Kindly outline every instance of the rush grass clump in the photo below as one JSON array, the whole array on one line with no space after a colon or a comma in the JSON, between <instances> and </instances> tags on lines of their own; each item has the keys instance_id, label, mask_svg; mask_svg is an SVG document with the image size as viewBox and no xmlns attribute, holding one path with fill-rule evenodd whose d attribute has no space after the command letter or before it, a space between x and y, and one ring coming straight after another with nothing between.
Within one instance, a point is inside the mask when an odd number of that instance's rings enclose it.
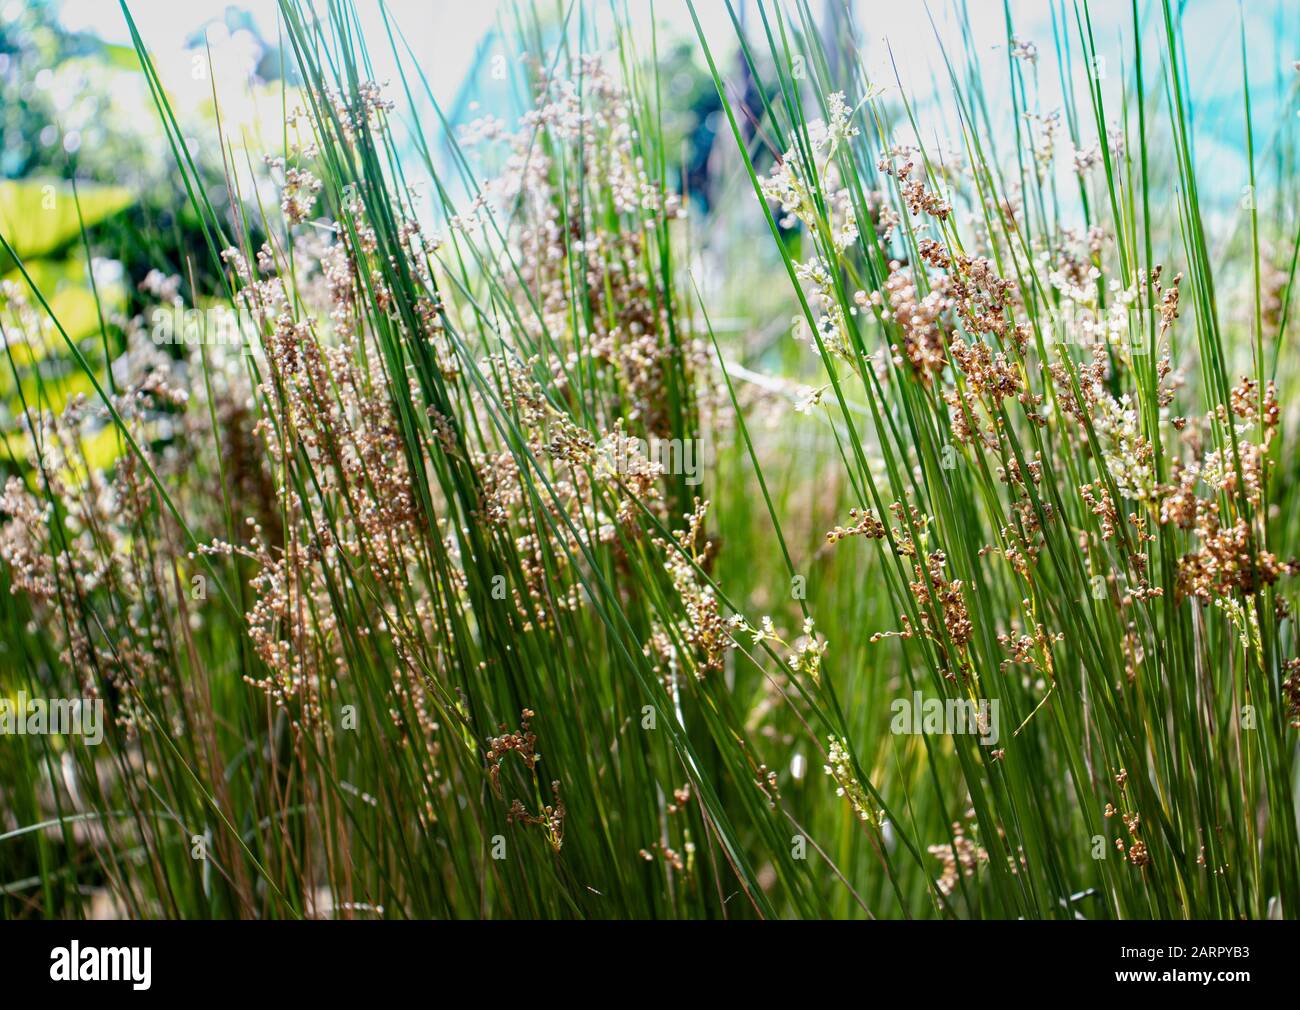
<instances>
[{"instance_id":1,"label":"rush grass clump","mask_svg":"<svg viewBox=\"0 0 1300 1010\"><path fill-rule=\"evenodd\" d=\"M1287 413L1278 391L1288 375L1285 328L1264 322L1259 233L1297 227L1283 215L1266 222L1252 203L1238 224L1254 239L1244 260L1213 261L1191 144L1189 81L1183 80L1181 12L1168 3L1146 24L1133 9L1125 70L1115 90L1092 74L1080 96L1068 60L1096 65L1087 4L1053 8L1065 109L1044 110L1039 75L1050 54L1007 32L1010 127L991 122L977 55L944 53L958 153L935 149L906 94L890 96L868 76L859 38L825 41L806 4L760 5L757 42L737 26L744 62L761 81L755 102L740 108L710 52L708 62L829 391L816 412L830 424L856 507L826 538L889 591L892 626L841 631L836 646L862 664L826 675L847 697L886 698L901 681L947 698L997 699L1011 720L994 747L946 729L947 737L884 734L878 714L834 743L839 758L852 753L894 809L890 827L940 861L926 865L888 857L905 888L924 886L934 907L957 914L1019 916L1276 916L1293 912L1300 882L1292 776L1297 741L1288 722L1289 672L1296 646L1287 505L1294 483L1279 455ZM1249 182L1255 184L1248 78L1242 77ZM1168 152L1177 175L1157 180L1152 160ZM761 141L746 143L742 117L760 117ZM1247 313L1226 312L1233 284L1242 287ZM1059 184L1072 146L1074 190Z\"/></svg>"},{"instance_id":2,"label":"rush grass clump","mask_svg":"<svg viewBox=\"0 0 1300 1010\"><path fill-rule=\"evenodd\" d=\"M5 488L4 556L33 631L21 669L30 687L103 701L113 728L105 751L32 741L28 760L63 772L9 778L22 820L5 828L39 857L46 912L79 915L88 889L119 914L281 916L720 915L719 894L741 889L750 912L777 911L759 881L753 837L781 838L755 790L726 805L717 790L752 778L722 676L731 646L727 603L710 578L702 447L718 408L706 343L674 267L685 236L656 129L654 83L622 34L597 57L562 30L557 47L530 49L517 83L534 101L514 130L471 128L495 173L479 179L473 153L452 140L451 175L442 175L417 120L409 136L427 173L417 187L398 156L398 98L414 105L422 80L394 23L386 40L407 77L387 88L365 76L365 49L333 50L356 26L350 5L333 4L323 25L288 3L281 16L305 83L279 149L226 175L235 217L214 213L179 132L169 134L225 288L199 292L182 276L154 278L145 288L170 306L224 302L245 324L242 347L214 347L202 335L175 358L158 352L136 319L130 357L138 366L114 394L28 419L41 452ZM121 442L108 477L77 454L82 417ZM173 123L144 42L136 47L165 124ZM647 846L675 856L648 866L637 857Z\"/></svg>"},{"instance_id":3,"label":"rush grass clump","mask_svg":"<svg viewBox=\"0 0 1300 1010\"><path fill-rule=\"evenodd\" d=\"M1282 917L1300 908L1294 772L1300 674L1293 609L1296 475L1287 458L1296 373L1286 347L1297 222L1250 205L1218 248L1196 158L1179 7L1167 3L1121 26L1130 49L1114 87L1069 68L1098 60L1087 4L1053 4L1054 45L1017 36L1007 11L1004 78L972 50L945 52L947 123L926 123L909 95L869 76L850 23L828 36L803 0L757 6L758 21L733 19L747 89L737 89L701 30L698 47L735 141L714 148L710 209L696 207L666 119L659 40L569 9L512 11L510 89L524 99L522 116L449 123L397 21L369 39L351 2L281 2L285 55L298 70L265 150L214 129L222 178L201 170L127 4L123 12L204 247L138 280L150 308L197 318L193 339L160 347L151 315L107 320L127 352L108 370L66 331L32 270L4 283L0 320L26 426L1 494L6 692L82 699L106 712L102 747L63 733L5 738L0 767L0 905L6 915L209 917ZM12 350L28 332L58 338L93 392L55 407L39 368L24 373ZM758 278L736 322L711 276ZM769 304L800 322L778 348L763 343ZM1242 69L1248 185L1258 188L1250 92ZM728 178L740 179L744 212L725 211ZM1060 72L1062 107L1053 108L1042 75ZM217 339L218 318L236 318L239 340ZM380 50L398 71L377 81Z\"/></svg>"}]
</instances>

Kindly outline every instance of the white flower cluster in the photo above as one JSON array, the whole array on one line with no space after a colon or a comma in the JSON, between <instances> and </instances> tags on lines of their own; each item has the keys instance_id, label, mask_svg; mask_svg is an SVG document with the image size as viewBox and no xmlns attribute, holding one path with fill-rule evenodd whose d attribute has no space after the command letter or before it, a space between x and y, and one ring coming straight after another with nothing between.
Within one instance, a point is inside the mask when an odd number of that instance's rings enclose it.
<instances>
[{"instance_id":1,"label":"white flower cluster","mask_svg":"<svg viewBox=\"0 0 1300 1010\"><path fill-rule=\"evenodd\" d=\"M873 811L865 791L853 772L846 742L843 738L828 737L829 747L827 758L828 762L823 769L837 784L836 795L848 799L853 810L860 820L865 822L874 820Z\"/></svg>"},{"instance_id":2,"label":"white flower cluster","mask_svg":"<svg viewBox=\"0 0 1300 1010\"><path fill-rule=\"evenodd\" d=\"M815 632L813 618L806 617L803 626L803 634L796 642L794 648L786 660L793 673L807 673L816 681L820 680L821 662L828 649L828 643L818 638Z\"/></svg>"},{"instance_id":3,"label":"white flower cluster","mask_svg":"<svg viewBox=\"0 0 1300 1010\"><path fill-rule=\"evenodd\" d=\"M793 147L787 150L760 185L762 196L782 209L781 226L789 229L801 222L814 236L829 235L829 246L795 267L796 275L808 288L820 312L816 325L822 339L836 353L847 354L846 322L833 283L836 267L828 258L844 252L858 240L859 232L850 190L840 185L840 172L834 161L836 151L860 132L852 122L852 111L841 91L827 96L828 121L817 119L808 124L807 132L811 153L811 164L805 152Z\"/></svg>"},{"instance_id":4,"label":"white flower cluster","mask_svg":"<svg viewBox=\"0 0 1300 1010\"><path fill-rule=\"evenodd\" d=\"M1136 501L1154 501L1156 497L1156 482L1151 445L1142 434L1136 409L1129 394L1124 392L1117 401L1099 384L1093 388L1096 395L1098 410L1093 417L1093 424L1102 442L1103 453L1107 467L1121 494Z\"/></svg>"}]
</instances>

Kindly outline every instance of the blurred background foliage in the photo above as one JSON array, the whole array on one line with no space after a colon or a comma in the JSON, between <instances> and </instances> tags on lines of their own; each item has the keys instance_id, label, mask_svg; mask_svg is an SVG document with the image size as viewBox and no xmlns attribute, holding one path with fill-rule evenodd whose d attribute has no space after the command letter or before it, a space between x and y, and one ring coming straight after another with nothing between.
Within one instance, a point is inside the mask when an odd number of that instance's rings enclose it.
<instances>
[{"instance_id":1,"label":"blurred background foliage","mask_svg":"<svg viewBox=\"0 0 1300 1010\"><path fill-rule=\"evenodd\" d=\"M134 49L62 27L59 4L37 0L0 11L0 230L82 354L99 367L125 350L125 333L144 304L138 285L154 269L210 289L215 285L201 227L183 185ZM72 360L62 336L45 319L19 318L18 301L34 301L14 257L0 250L0 316L10 361L0 373L0 430L6 443L0 466L16 468L27 436L18 428L24 405L59 412L72 396L92 393L89 382ZM206 40L215 26L223 39L236 39L251 54L248 85L264 89L282 80L282 61L278 46L262 39L252 18L230 7L186 40L196 82L207 75ZM217 212L230 212L222 150L207 144L191 148L209 200ZM188 134L214 136L216 115L211 101L187 108L179 127ZM115 440L105 439L103 450L116 452Z\"/></svg>"}]
</instances>

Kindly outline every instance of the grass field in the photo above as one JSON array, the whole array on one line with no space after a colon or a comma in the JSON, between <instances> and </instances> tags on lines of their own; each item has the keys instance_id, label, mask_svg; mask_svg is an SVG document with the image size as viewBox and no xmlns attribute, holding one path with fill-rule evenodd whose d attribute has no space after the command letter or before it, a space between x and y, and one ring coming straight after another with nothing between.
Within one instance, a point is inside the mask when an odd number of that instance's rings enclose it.
<instances>
[{"instance_id":1,"label":"grass field","mask_svg":"<svg viewBox=\"0 0 1300 1010\"><path fill-rule=\"evenodd\" d=\"M90 326L75 326L0 214L5 395L12 418L0 508L0 917L227 918L1294 918L1300 906L1296 787L1300 673L1296 618L1298 364L1288 329L1300 242L1294 174L1298 72L1262 66L1237 6L1218 2L1236 104L1204 113L1182 3L1106 5L1044 0L1051 37L1021 38L1014 4L948 4L949 20L996 19L1000 47L929 41L941 73L925 96L875 72L862 26L801 0L730 7L722 35L682 0L672 41L620 5L511 3L500 16L513 56L501 78L528 112L451 123L395 10L368 33L352 0L281 0L279 112L254 141L225 128L218 100L207 136L180 121L132 4L121 5L193 240L135 249L154 268L129 279L133 311L119 312L92 283ZM690 179L668 56L680 45L714 108L707 201ZM73 194L69 261L96 256L101 229ZM1300 40L1300 21L1280 6L1269 54ZM1207 152L1212 130L1235 138L1237 158Z\"/></svg>"}]
</instances>

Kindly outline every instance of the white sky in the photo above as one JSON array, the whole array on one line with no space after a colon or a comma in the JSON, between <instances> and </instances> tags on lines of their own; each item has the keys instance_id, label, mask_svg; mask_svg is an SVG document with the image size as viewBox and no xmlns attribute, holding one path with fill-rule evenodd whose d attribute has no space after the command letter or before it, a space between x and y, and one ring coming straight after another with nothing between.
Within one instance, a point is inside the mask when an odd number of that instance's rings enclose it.
<instances>
[{"instance_id":1,"label":"white sky","mask_svg":"<svg viewBox=\"0 0 1300 1010\"><path fill-rule=\"evenodd\" d=\"M499 10L508 17L509 5L498 0L387 0L388 11L410 42L437 97L444 102L456 93L480 40L492 26ZM867 39L869 65L891 84L893 72L882 40L888 38L906 88L913 93L924 93L942 69L930 20L931 13L946 43L955 46L960 35L946 0L848 0ZM1300 53L1276 52L1274 15L1294 0L1252 0L1242 8L1236 0L1192 0L1187 7L1189 60L1200 83L1214 77L1230 88L1239 87L1238 12L1244 8L1249 38L1263 42L1259 52L1252 52L1252 75L1267 80L1289 66ZM225 0L127 0L141 32L163 68L169 54L182 53L185 39L232 4ZM62 0L61 19L68 28L93 31L106 41L131 44L117 0ZM686 0L625 0L636 30L645 39L652 18L659 20L661 33L693 35ZM1131 0L1091 0L1090 6L1099 52L1112 51L1114 66L1121 64L1120 31L1128 32ZM1004 62L1002 0L968 0L977 51ZM1011 0L1018 34L1037 43L1045 61L1050 63L1052 46L1050 10L1054 0ZM392 66L378 0L354 0L380 75ZM725 51L733 40L732 30L724 0L697 0L696 9L710 41ZM232 5L253 15L264 38L276 39L277 0L240 0ZM606 0L582 0L589 15L607 19L610 5ZM1140 0L1139 7L1151 28L1156 27L1159 4ZM750 7L750 24L757 26L752 1L732 0L738 8ZM810 6L820 14L826 0L811 0ZM0 0L0 10L21 0ZM1073 3L1064 5L1072 18Z\"/></svg>"},{"instance_id":2,"label":"white sky","mask_svg":"<svg viewBox=\"0 0 1300 1010\"><path fill-rule=\"evenodd\" d=\"M1296 0L1254 0L1241 7L1236 0L1189 0L1185 36L1196 97L1198 159L1212 158L1235 178L1242 146L1239 17L1246 17L1258 148L1280 116L1295 116L1295 110L1277 108L1278 83L1293 80L1292 62L1300 56L1293 42L1300 20ZM865 59L876 82L894 90L894 65L925 129L953 138L952 111L947 95L946 72L935 37L936 28L952 55L961 54L961 33L948 0L832 0L850 3L866 44ZM511 4L492 0L387 0L387 10L410 44L437 100L448 110L463 81L481 41L500 13L508 20ZM182 107L210 100L212 83L194 69L195 55L185 50L186 39L230 6L252 13L263 39L275 41L279 8L273 0L127 0L171 97ZM214 54L215 73L227 134L258 133L263 123L277 121L276 110L258 108L244 83L248 67L240 71L240 46L237 37ZM1119 78L1131 54L1120 36L1130 33L1130 0L1091 0L1089 5L1097 46L1107 64L1107 106L1118 111ZM1011 0L1017 35L1036 43L1040 53L1041 112L1049 112L1060 104L1050 13L1055 0ZM991 82L991 102L1005 92L1006 56L1002 0L967 0L976 51ZM110 42L131 44L117 0L62 0L61 20L68 28L91 31ZM652 18L660 24L660 39L694 34L685 0L626 0L634 34L646 52ZM378 0L354 0L379 81L397 79ZM724 0L696 0L697 11L724 74L731 72L734 35ZM1158 27L1159 2L1138 0L1152 43ZM586 17L608 20L609 0L580 0ZM738 8L748 8L752 38L762 49L760 24L752 0L732 0ZM1086 110L1087 67L1075 66L1075 89ZM1153 46L1147 71L1149 86L1158 88L1158 64ZM1288 12L1288 33L1277 32L1277 12ZM810 5L819 15L827 0L810 0ZM1 15L19 0L0 0ZM1066 0L1066 16L1072 18L1074 4Z\"/></svg>"},{"instance_id":3,"label":"white sky","mask_svg":"<svg viewBox=\"0 0 1300 1010\"><path fill-rule=\"evenodd\" d=\"M498 0L387 0L387 9L421 59L422 66L438 99L445 101L454 95L484 34L492 27L499 9L508 16L509 7ZM916 55L935 56L934 38L924 3L916 0L859 0L855 6L869 43L881 40L887 35L907 79L909 69L920 69ZM127 0L138 27L162 67L166 66L168 53L182 52L185 42L201 25L221 15L230 4L225 0ZM68 29L91 31L107 41L130 45L130 36L115 0L63 0L61 20ZM658 19L661 32L694 35L685 0L626 0L638 36L647 39L651 18ZM392 66L378 0L354 0L380 74ZM732 26L723 0L697 0L697 13L711 42L724 50L733 42ZM1001 0L971 0L976 30L997 45L1002 35ZM277 0L242 0L233 5L252 14L264 38L276 39ZM1014 0L1029 38L1036 27L1043 30L1042 44L1051 47L1045 1ZM587 10L604 19L610 6L603 0L584 0ZM943 0L933 5L939 26L952 28ZM876 50L874 63L884 74L889 65L882 46L871 46ZM1127 0L1104 0L1093 7L1127 9ZM978 17L982 5L997 17ZM821 0L812 0L815 11L822 8ZM917 74L923 85L930 74ZM751 9L751 25L759 24Z\"/></svg>"}]
</instances>

